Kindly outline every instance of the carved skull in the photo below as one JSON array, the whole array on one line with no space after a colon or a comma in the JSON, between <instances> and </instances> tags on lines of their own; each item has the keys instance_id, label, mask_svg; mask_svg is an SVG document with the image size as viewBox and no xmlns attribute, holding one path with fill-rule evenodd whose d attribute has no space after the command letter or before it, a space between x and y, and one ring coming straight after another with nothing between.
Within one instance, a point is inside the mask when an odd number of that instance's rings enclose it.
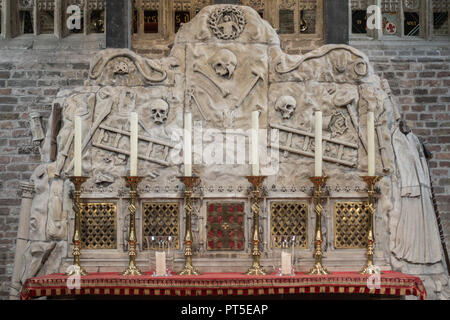
<instances>
[{"instance_id":1,"label":"carved skull","mask_svg":"<svg viewBox=\"0 0 450 320\"><path fill-rule=\"evenodd\" d=\"M162 99L156 99L151 105L151 119L152 117L154 123L160 125L165 123L168 117L169 107L168 103Z\"/></svg>"},{"instance_id":2,"label":"carved skull","mask_svg":"<svg viewBox=\"0 0 450 320\"><path fill-rule=\"evenodd\" d=\"M124 74L128 74L129 72L128 64L127 63L123 61L120 61L116 63L114 67L114 74L118 74L122 75Z\"/></svg>"},{"instance_id":3,"label":"carved skull","mask_svg":"<svg viewBox=\"0 0 450 320\"><path fill-rule=\"evenodd\" d=\"M281 96L277 101L275 106L275 110L281 112L283 118L286 119L290 119L292 116L296 108L296 99L291 96Z\"/></svg>"},{"instance_id":4,"label":"carved skull","mask_svg":"<svg viewBox=\"0 0 450 320\"><path fill-rule=\"evenodd\" d=\"M212 57L210 62L211 66L214 70L217 75L224 78L229 79L231 78L236 68L237 64L237 58L234 53L227 49L221 49Z\"/></svg>"}]
</instances>

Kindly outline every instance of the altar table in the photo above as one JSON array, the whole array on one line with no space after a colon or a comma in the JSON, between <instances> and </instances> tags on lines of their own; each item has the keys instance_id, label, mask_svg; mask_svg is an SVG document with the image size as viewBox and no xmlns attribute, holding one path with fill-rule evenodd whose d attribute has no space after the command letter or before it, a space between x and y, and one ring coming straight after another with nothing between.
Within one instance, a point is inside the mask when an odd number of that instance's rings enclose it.
<instances>
[{"instance_id":1,"label":"altar table","mask_svg":"<svg viewBox=\"0 0 450 320\"><path fill-rule=\"evenodd\" d=\"M92 273L86 276L81 276L80 289L68 289L67 284L67 276L63 274L53 274L28 279L23 286L20 297L24 300L46 296L51 297L68 297L89 295L98 296L174 296L187 297L210 296L248 296L267 295L310 294L366 294L402 296L411 295L417 296L422 300L426 298L426 290L420 278L393 271L385 271L381 276L381 285L377 288L370 289L367 285L368 275L364 275L354 272L334 272L328 275L309 275L305 273L297 273L293 276L278 276L274 274L259 276L251 276L238 273L207 273L196 276L182 276L176 275L164 277L153 277L150 272L140 276L124 276L117 273Z\"/></svg>"}]
</instances>

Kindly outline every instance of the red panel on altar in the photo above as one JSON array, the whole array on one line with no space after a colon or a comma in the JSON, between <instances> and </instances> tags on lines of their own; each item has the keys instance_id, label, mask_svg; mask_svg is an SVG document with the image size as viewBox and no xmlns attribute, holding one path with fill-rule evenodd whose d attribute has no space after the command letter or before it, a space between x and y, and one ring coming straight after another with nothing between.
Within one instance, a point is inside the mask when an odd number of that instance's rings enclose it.
<instances>
[{"instance_id":1,"label":"red panel on altar","mask_svg":"<svg viewBox=\"0 0 450 320\"><path fill-rule=\"evenodd\" d=\"M80 289L68 289L67 284L68 276L61 274L55 274L28 279L21 290L21 299L30 299L45 296L69 296L92 295L117 296L235 296L293 294L314 293L395 295L399 296L414 295L422 299L426 299L426 291L420 278L392 271L387 271L382 274L379 287L369 288L367 284L368 276L353 272L337 272L327 275L310 275L303 273L298 273L294 276L278 276L273 274L262 276L250 276L237 273L208 273L197 276L186 276L154 277L150 274L139 276L124 276L117 273L95 273L81 277Z\"/></svg>"},{"instance_id":2,"label":"red panel on altar","mask_svg":"<svg viewBox=\"0 0 450 320\"><path fill-rule=\"evenodd\" d=\"M215 250L238 251L244 249L244 203L234 203L227 202L223 203L209 203L207 207L207 250Z\"/></svg>"}]
</instances>

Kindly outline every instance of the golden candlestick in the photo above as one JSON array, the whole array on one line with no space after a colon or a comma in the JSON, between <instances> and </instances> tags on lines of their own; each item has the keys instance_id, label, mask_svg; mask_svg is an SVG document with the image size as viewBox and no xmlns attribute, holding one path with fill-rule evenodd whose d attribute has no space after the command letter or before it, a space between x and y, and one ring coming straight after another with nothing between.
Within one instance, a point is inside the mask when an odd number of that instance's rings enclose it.
<instances>
[{"instance_id":1,"label":"golden candlestick","mask_svg":"<svg viewBox=\"0 0 450 320\"><path fill-rule=\"evenodd\" d=\"M252 207L251 207L253 215L253 234L252 238L253 248L252 253L253 261L252 265L246 273L248 275L265 275L266 273L262 268L260 264L260 257L261 253L259 249L259 245L261 241L260 237L259 228L259 218L260 208L261 190L262 184L266 176L247 176L248 181L252 184Z\"/></svg>"},{"instance_id":2,"label":"golden candlestick","mask_svg":"<svg viewBox=\"0 0 450 320\"><path fill-rule=\"evenodd\" d=\"M200 274L195 268L192 263L192 244L193 240L191 219L193 207L192 202L192 197L193 187L197 186L200 182L200 178L192 176L183 176L177 178L185 185L184 196L184 209L186 217L185 224L185 235L184 237L185 249L184 253L185 257L185 265L183 269L179 274L182 275L198 275Z\"/></svg>"},{"instance_id":3,"label":"golden candlestick","mask_svg":"<svg viewBox=\"0 0 450 320\"><path fill-rule=\"evenodd\" d=\"M130 197L128 209L130 216L129 230L128 243L128 247L129 265L122 275L142 275L142 273L136 265L136 258L137 254L136 247L137 242L136 229L135 222L136 224L136 199L138 195L137 192L137 186L142 179L142 177L136 176L126 176L124 178L126 182L130 189Z\"/></svg>"},{"instance_id":4,"label":"golden candlestick","mask_svg":"<svg viewBox=\"0 0 450 320\"><path fill-rule=\"evenodd\" d=\"M88 275L85 269L80 265L81 245L81 190L81 186L89 177L77 176L68 177L75 186L73 201L73 209L75 214L74 233L72 241L73 241L73 268L71 268L69 272L65 273L68 275L77 275L79 276L84 275Z\"/></svg>"},{"instance_id":5,"label":"golden candlestick","mask_svg":"<svg viewBox=\"0 0 450 320\"><path fill-rule=\"evenodd\" d=\"M309 274L325 275L331 273L324 268L322 264L322 258L323 254L322 249L322 245L323 239L321 222L323 209L321 202L322 189L326 182L327 178L326 176L317 176L315 177L310 177L310 181L314 184L315 188L314 193L314 208L316 215L315 234L315 238L314 242L315 246L315 250L314 254L315 260L315 264L313 268L309 272Z\"/></svg>"},{"instance_id":6,"label":"golden candlestick","mask_svg":"<svg viewBox=\"0 0 450 320\"><path fill-rule=\"evenodd\" d=\"M367 247L367 259L366 266L362 269L361 274L373 274L377 273L377 269L373 263L374 245L375 240L374 237L373 219L375 211L375 204L374 187L376 183L380 180L381 176L362 176L361 178L365 181L368 187L368 201L367 205L368 219L368 224Z\"/></svg>"}]
</instances>

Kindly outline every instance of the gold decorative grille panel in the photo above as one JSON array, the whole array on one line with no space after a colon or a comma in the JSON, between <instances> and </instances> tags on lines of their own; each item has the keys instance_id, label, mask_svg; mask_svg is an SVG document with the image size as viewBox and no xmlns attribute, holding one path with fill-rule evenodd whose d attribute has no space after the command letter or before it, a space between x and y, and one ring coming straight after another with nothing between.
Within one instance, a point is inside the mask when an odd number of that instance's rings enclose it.
<instances>
[{"instance_id":1,"label":"gold decorative grille panel","mask_svg":"<svg viewBox=\"0 0 450 320\"><path fill-rule=\"evenodd\" d=\"M144 250L159 249L159 243L148 241L152 236L157 237L173 237L172 245L174 249L179 249L179 232L180 228L179 213L180 208L178 202L145 202L143 205L143 248Z\"/></svg>"},{"instance_id":2,"label":"gold decorative grille panel","mask_svg":"<svg viewBox=\"0 0 450 320\"><path fill-rule=\"evenodd\" d=\"M283 238L287 237L296 236L295 245L296 248L307 248L307 228L308 206L306 202L292 201L277 201L271 203L271 228L272 248L281 248L282 244Z\"/></svg>"},{"instance_id":3,"label":"gold decorative grille panel","mask_svg":"<svg viewBox=\"0 0 450 320\"><path fill-rule=\"evenodd\" d=\"M117 229L116 225L117 209L116 203L81 203L81 226L82 248L89 249L117 249Z\"/></svg>"},{"instance_id":4,"label":"gold decorative grille panel","mask_svg":"<svg viewBox=\"0 0 450 320\"><path fill-rule=\"evenodd\" d=\"M365 202L336 202L335 205L335 248L343 249L348 248L366 248L367 244L368 216L367 207Z\"/></svg>"}]
</instances>

